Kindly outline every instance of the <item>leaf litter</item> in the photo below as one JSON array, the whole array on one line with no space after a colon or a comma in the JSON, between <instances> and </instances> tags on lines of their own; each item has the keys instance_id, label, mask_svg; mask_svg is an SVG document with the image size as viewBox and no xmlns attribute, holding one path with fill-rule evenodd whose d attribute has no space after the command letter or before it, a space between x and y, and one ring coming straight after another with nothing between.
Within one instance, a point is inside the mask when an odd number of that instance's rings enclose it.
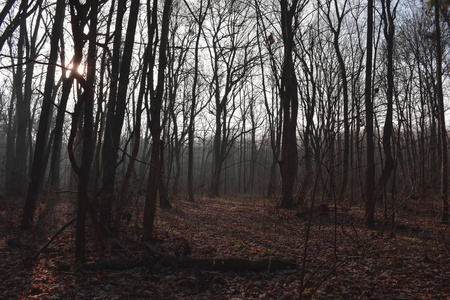
<instances>
[{"instance_id":1,"label":"leaf litter","mask_svg":"<svg viewBox=\"0 0 450 300\"><path fill-rule=\"evenodd\" d=\"M396 216L397 225L394 230L374 231L363 227L364 212L362 207L337 206L337 221L332 213L324 219L312 213L310 237L308 241L306 258L304 254L306 230L309 218L308 213L299 214L300 209L292 210L278 209L274 202L262 197L250 196L232 196L223 198L198 198L194 204L183 200L173 200L173 210L158 210L156 228L158 241L153 246L166 253L179 256L178 242L185 241L190 245L190 257L218 259L239 258L254 260L269 258L295 259L301 267L306 259L303 284L300 269L289 269L273 272L206 271L194 268L163 267L156 260L143 266L126 270L112 270L88 271L74 267L64 272L57 267L61 263L72 263L74 250L74 226L67 228L31 266L26 263L57 229L69 221L73 214L73 202L66 200L56 207L49 218L44 217L45 207L39 211L39 224L27 233L18 230L20 212L19 205L3 205L1 210L0 269L0 298L5 299L296 299L300 297L318 299L450 299L450 260L449 255L450 227L437 223L437 217L428 211L429 203L413 214L410 209L400 209ZM91 232L88 245L88 262L144 257L146 250L124 238L115 239L105 250L100 250ZM136 213L129 224L123 224L121 235L139 240L142 216ZM143 199L135 199L137 207ZM378 220L382 223L382 216L378 215Z\"/></svg>"}]
</instances>

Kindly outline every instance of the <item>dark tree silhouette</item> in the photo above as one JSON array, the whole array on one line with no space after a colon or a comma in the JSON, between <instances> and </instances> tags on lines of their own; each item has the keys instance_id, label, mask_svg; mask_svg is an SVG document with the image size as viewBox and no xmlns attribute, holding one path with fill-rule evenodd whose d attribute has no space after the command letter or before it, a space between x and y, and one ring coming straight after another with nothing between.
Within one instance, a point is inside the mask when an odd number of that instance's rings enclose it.
<instances>
[{"instance_id":1,"label":"dark tree silhouette","mask_svg":"<svg viewBox=\"0 0 450 300\"><path fill-rule=\"evenodd\" d=\"M60 37L62 33L62 26L64 18L65 2L59 1L56 8L55 18L52 33L50 44L50 53L44 92L43 96L43 100L38 129L31 173L21 224L21 229L27 229L33 220L39 187L42 183L42 174L46 167L44 160L45 151L49 132L49 123L51 119L52 100L52 94L54 90L56 64L58 57L58 53Z\"/></svg>"},{"instance_id":2,"label":"dark tree silhouette","mask_svg":"<svg viewBox=\"0 0 450 300\"><path fill-rule=\"evenodd\" d=\"M449 206L448 201L448 160L447 137L445 122L445 114L443 94L442 65L442 47L441 38L440 15L440 0L435 0L434 6L435 22L436 51L436 62L437 66L436 73L436 79L438 104L439 126L439 131L441 150L441 188L442 210L441 221L444 225L448 223Z\"/></svg>"},{"instance_id":3,"label":"dark tree silhouette","mask_svg":"<svg viewBox=\"0 0 450 300\"><path fill-rule=\"evenodd\" d=\"M382 8L382 17L384 24L384 35L386 39L387 49L387 69L386 73L387 81L386 105L387 105L385 122L384 123L383 140L384 164L381 177L379 182L378 191L379 195L377 198L382 199L384 194L386 196L386 186L391 176L394 166L394 160L391 143L393 134L393 111L394 89L394 42L395 26L394 21L398 4L399 4L398 0L391 10L391 0L381 0Z\"/></svg>"},{"instance_id":4,"label":"dark tree silhouette","mask_svg":"<svg viewBox=\"0 0 450 300\"><path fill-rule=\"evenodd\" d=\"M202 33L203 28L202 27L208 10L210 5L210 1L208 0L205 5L203 0L200 3L200 7L198 12L198 16L195 16L195 19L198 27L196 35L194 53L194 68L193 70L194 74L192 86L192 97L189 120L188 131L188 173L187 177L188 193L188 198L190 202L194 201L193 173L194 165L194 151L195 117L197 113L197 96L199 69L199 54L200 40ZM192 16L194 16L194 12L192 10L187 3L186 3Z\"/></svg>"},{"instance_id":5,"label":"dark tree silhouette","mask_svg":"<svg viewBox=\"0 0 450 300\"><path fill-rule=\"evenodd\" d=\"M116 172L118 154L127 101L127 96L129 80L129 76L134 44L136 26L138 18L139 6L138 1L132 1L131 3L124 48L124 50L120 61L120 50L122 46L121 37L122 21L126 6L126 1L119 0L114 41L112 75L110 94L108 104L103 146L102 153L103 166L102 189L102 208L99 214L99 220L107 232L111 226L111 217L114 195L114 187Z\"/></svg>"},{"instance_id":6,"label":"dark tree silhouette","mask_svg":"<svg viewBox=\"0 0 450 300\"><path fill-rule=\"evenodd\" d=\"M98 0L92 0L89 5L90 11L89 17L88 48L86 68L87 68L86 77L85 81L79 78L82 82L83 91L80 96L75 106L72 122L71 134L69 142L69 154L72 153L71 158L71 164L78 177L77 200L77 219L75 241L75 259L79 262L85 262L86 258L86 216L89 203L88 185L94 150L93 106L94 102L94 94L95 90L94 86L96 73L96 54L97 48L96 44L98 16ZM79 52L83 47L83 31L80 23L83 18L83 11L85 7L77 0L70 0L70 6L72 30L74 41L74 49ZM81 157L81 163L79 167L73 155L73 142L77 129L78 121L83 110L83 122L82 133L83 143ZM78 65L74 64L72 72L76 72Z\"/></svg>"},{"instance_id":7,"label":"dark tree silhouette","mask_svg":"<svg viewBox=\"0 0 450 300\"><path fill-rule=\"evenodd\" d=\"M372 51L373 29L373 0L369 0L367 10L367 30L366 53L365 91L364 89L366 117L365 123L366 127L367 152L366 153L367 164L366 171L366 192L365 207L366 225L370 228L374 228L375 224L374 216L375 212L374 185L375 172L374 151L374 140L373 117L372 88Z\"/></svg>"},{"instance_id":8,"label":"dark tree silhouette","mask_svg":"<svg viewBox=\"0 0 450 300\"><path fill-rule=\"evenodd\" d=\"M295 182L297 177L298 163L297 139L296 134L298 110L298 86L294 61L293 59L294 53L294 37L296 27L294 23L298 22L297 15L301 7L305 5L305 0L302 4L298 0L294 0L289 6L289 1L281 0L281 26L284 51L281 79L280 98L282 103L283 121L281 158L279 161L280 170L282 181L282 192L280 208L292 208L294 204L294 198L293 194Z\"/></svg>"},{"instance_id":9,"label":"dark tree silhouette","mask_svg":"<svg viewBox=\"0 0 450 300\"><path fill-rule=\"evenodd\" d=\"M155 91L151 86L150 113L151 117L149 125L153 144L151 154L150 166L144 211L144 226L143 241L150 241L153 237L153 228L156 211L156 201L159 182L159 178L161 174L160 147L159 147L161 139L160 135L161 131L161 112L164 89L165 77L165 70L167 63L167 47L168 41L170 16L172 4L172 0L165 0L164 5L161 28L159 39L159 55L157 79L157 83ZM154 0L152 10L152 34L156 34L157 24L157 13L158 1ZM153 37L151 34L149 42L153 42ZM152 54L156 57L156 52Z\"/></svg>"}]
</instances>

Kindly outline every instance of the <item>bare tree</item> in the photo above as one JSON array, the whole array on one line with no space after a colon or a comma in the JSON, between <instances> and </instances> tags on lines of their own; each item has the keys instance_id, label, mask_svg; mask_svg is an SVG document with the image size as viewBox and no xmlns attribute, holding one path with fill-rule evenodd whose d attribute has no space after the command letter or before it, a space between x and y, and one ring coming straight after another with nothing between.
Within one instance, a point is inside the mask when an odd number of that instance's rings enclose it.
<instances>
[{"instance_id":1,"label":"bare tree","mask_svg":"<svg viewBox=\"0 0 450 300\"><path fill-rule=\"evenodd\" d=\"M210 186L208 196L215 197L219 195L220 186L222 173L227 156L239 134L239 123L235 123L235 114L237 110L236 97L243 81L247 76L256 61L256 57L252 55L251 46L251 36L248 31L243 30L248 26L250 12L243 2L232 2L218 3L210 8L211 25L213 27L210 30L211 40L207 39L209 46L212 73L211 83L214 120L214 128L213 163ZM228 11L222 8L226 7Z\"/></svg>"},{"instance_id":2,"label":"bare tree","mask_svg":"<svg viewBox=\"0 0 450 300\"><path fill-rule=\"evenodd\" d=\"M100 221L106 231L110 229L111 223L111 214L114 196L114 186L116 171L118 154L127 101L127 96L132 55L139 9L139 4L136 0L131 2L124 48L126 49L120 58L121 40L121 30L123 26L122 22L126 6L126 1L119 0L118 5L117 17L115 31L113 55L112 72L111 88L109 97L102 154L103 171L102 182L102 208L99 214Z\"/></svg>"},{"instance_id":3,"label":"bare tree","mask_svg":"<svg viewBox=\"0 0 450 300\"><path fill-rule=\"evenodd\" d=\"M257 29L258 43L259 61L261 72L261 86L264 99L264 105L266 109L267 117L267 124L270 137L270 144L272 151L272 161L270 167L268 183L267 194L270 197L274 195L278 188L278 175L279 170L278 165L278 161L281 150L282 114L281 105L273 101L269 101L268 88L265 69L267 55L269 57L269 61L271 72L269 82L271 82L271 88L270 88L273 100L274 99L278 98L278 93L280 89L279 69L275 58L276 46L274 34L268 32L261 4L259 1L255 0L255 7L257 19ZM263 45L267 50L267 54L263 54Z\"/></svg>"},{"instance_id":4,"label":"bare tree","mask_svg":"<svg viewBox=\"0 0 450 300\"><path fill-rule=\"evenodd\" d=\"M69 139L68 148L71 164L78 177L77 200L77 218L75 248L75 259L79 262L85 262L86 258L86 215L88 207L89 196L88 191L89 178L94 150L93 118L94 88L96 68L97 34L98 12L98 0L92 0L88 6L83 5L77 0L71 0L69 3L70 7L72 31L74 40L74 48L76 53L81 53L83 48L83 30L80 23L84 16L83 10L90 7L89 22L90 20L88 36L89 43L87 57L87 67L86 79L78 78L82 86L83 90L76 104L72 118L72 125ZM73 153L73 143L77 131L77 127L81 112L83 110L83 144L81 158L81 165L78 164ZM74 64L71 72L77 72L78 66Z\"/></svg>"},{"instance_id":5,"label":"bare tree","mask_svg":"<svg viewBox=\"0 0 450 300\"><path fill-rule=\"evenodd\" d=\"M344 199L348 183L350 151L350 135L349 112L349 96L348 87L347 68L342 53L339 41L344 18L349 11L347 7L348 1L343 2L340 8L338 1L334 0L333 5L330 1L326 1L326 8L325 15L330 29L333 34L333 43L340 69L341 81L343 96L343 108L344 130L344 153L343 170L342 174L343 176L341 188L339 194L339 200L341 203ZM336 17L336 24L332 24L334 23L331 16L331 6L334 6L334 9ZM325 11L325 8L321 9Z\"/></svg>"},{"instance_id":6,"label":"bare tree","mask_svg":"<svg viewBox=\"0 0 450 300\"><path fill-rule=\"evenodd\" d=\"M280 98L282 103L283 121L281 158L279 161L280 170L282 181L282 197L280 207L285 208L292 208L294 204L294 198L293 194L295 182L297 177L298 163L297 139L296 134L298 110L298 85L294 61L294 37L298 22L299 12L304 8L308 1L303 1L295 0L290 3L286 0L281 0L281 27L284 50L283 64L282 68L280 92Z\"/></svg>"},{"instance_id":7,"label":"bare tree","mask_svg":"<svg viewBox=\"0 0 450 300\"><path fill-rule=\"evenodd\" d=\"M27 229L30 225L33 219L38 194L38 190L43 180L42 176L46 167L44 150L46 149L49 132L49 124L51 120L52 99L54 91L56 63L58 58L58 47L62 30L62 26L64 18L65 3L60 1L57 5L50 44L50 53L44 92L40 117L39 126L36 139L36 143L30 177L21 224L21 229Z\"/></svg>"},{"instance_id":8,"label":"bare tree","mask_svg":"<svg viewBox=\"0 0 450 300\"><path fill-rule=\"evenodd\" d=\"M133 133L133 138L134 142L132 148L132 152L130 156L130 160L127 166L123 181L118 204L116 208L113 227L113 231L117 234L119 233L121 217L125 208L128 203L129 195L128 195L132 174L135 169L136 160L139 153L141 140L141 122L143 109L143 105L146 88L149 66L151 58L151 47L147 46L144 51L142 65L142 75L140 79L138 97L135 112L135 123ZM134 6L138 6L136 2Z\"/></svg>"},{"instance_id":9,"label":"bare tree","mask_svg":"<svg viewBox=\"0 0 450 300\"><path fill-rule=\"evenodd\" d=\"M17 46L18 55L16 72L14 76L14 86L17 103L16 106L17 132L15 132L16 137L14 163L11 175L12 178L11 183L14 185L11 187L7 187L11 193L23 193L26 188L26 180L28 175L27 166L27 155L28 149L26 140L28 127L30 124L30 109L31 95L25 95L23 90L24 84L23 78L24 76L24 64L23 57L25 56L24 51L27 32L26 24L25 22L20 26L19 33L19 38ZM30 69L33 66L29 65Z\"/></svg>"},{"instance_id":10,"label":"bare tree","mask_svg":"<svg viewBox=\"0 0 450 300\"><path fill-rule=\"evenodd\" d=\"M9 24L6 25L2 32L0 36L0 52L4 45L7 40L19 26L23 25L28 16L34 13L42 4L42 0L36 0L34 4L32 0L29 4L28 0L22 0L17 13ZM5 4L0 13L0 26L5 24L4 20L8 13L10 13L14 3L17 2L14 0L8 0Z\"/></svg>"},{"instance_id":11,"label":"bare tree","mask_svg":"<svg viewBox=\"0 0 450 300\"><path fill-rule=\"evenodd\" d=\"M200 6L198 10L198 16L196 16L192 9L185 0L186 4L197 25L197 29L195 42L194 55L194 63L192 89L191 95L192 99L191 103L189 120L188 131L188 174L187 178L188 192L188 198L190 202L194 201L193 173L194 163L194 150L195 118L197 114L197 93L199 66L199 51L201 35L202 35L203 25L210 5L210 1L208 0L205 4L204 1L200 1Z\"/></svg>"},{"instance_id":12,"label":"bare tree","mask_svg":"<svg viewBox=\"0 0 450 300\"><path fill-rule=\"evenodd\" d=\"M369 228L374 228L375 224L374 216L375 212L374 183L375 172L374 151L374 140L373 117L372 86L372 52L373 30L373 0L369 0L367 8L367 29L366 52L366 61L365 84L365 102L366 118L365 122L366 128L367 149L366 156L367 161L366 174L366 202L365 210L366 224Z\"/></svg>"},{"instance_id":13,"label":"bare tree","mask_svg":"<svg viewBox=\"0 0 450 300\"><path fill-rule=\"evenodd\" d=\"M386 186L394 168L394 158L393 156L391 142L393 134L393 111L394 89L394 43L395 26L394 22L399 1L395 3L393 8L391 8L391 0L381 0L382 8L382 18L384 23L384 27L383 29L386 40L387 48L387 69L386 73L387 81L387 92L386 97L387 103L386 116L384 124L383 139L384 161L384 165L381 178L380 179L379 194L380 192L379 198L386 194Z\"/></svg>"},{"instance_id":14,"label":"bare tree","mask_svg":"<svg viewBox=\"0 0 450 300\"><path fill-rule=\"evenodd\" d=\"M161 124L160 115L162 106L162 102L164 90L165 76L165 70L167 63L167 51L169 31L170 17L172 6L172 0L165 0L164 5L162 19L161 30L159 38L159 59L156 88L150 87L151 98L150 109L150 122L149 126L151 132L153 145L151 155L150 166L150 170L146 195L144 211L144 226L143 241L150 241L153 237L153 228L156 211L156 201L159 181L159 177L161 173L160 150L160 142ZM156 33L158 18L157 12L158 4L158 0L153 0L152 15L151 34L148 42L153 42L154 35ZM150 78L153 76L150 71ZM152 56L156 56L155 52Z\"/></svg>"},{"instance_id":15,"label":"bare tree","mask_svg":"<svg viewBox=\"0 0 450 300\"><path fill-rule=\"evenodd\" d=\"M437 66L436 71L436 79L438 104L439 126L439 133L441 149L441 190L442 212L441 221L444 225L448 223L449 208L448 199L448 161L447 136L445 122L445 115L443 94L442 65L442 52L440 18L440 1L434 1L435 26L436 48L436 62Z\"/></svg>"}]
</instances>

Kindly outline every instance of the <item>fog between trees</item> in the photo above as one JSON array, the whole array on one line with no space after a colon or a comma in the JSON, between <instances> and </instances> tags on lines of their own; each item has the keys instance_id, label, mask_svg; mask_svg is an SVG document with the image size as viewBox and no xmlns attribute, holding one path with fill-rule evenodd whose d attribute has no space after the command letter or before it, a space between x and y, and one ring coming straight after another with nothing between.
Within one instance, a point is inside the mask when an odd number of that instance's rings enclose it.
<instances>
[{"instance_id":1,"label":"fog between trees","mask_svg":"<svg viewBox=\"0 0 450 300\"><path fill-rule=\"evenodd\" d=\"M23 195L26 199L21 228L32 226L38 195L75 191L77 196L77 255L83 261L85 213L94 207L100 233L118 232L121 217L132 195L145 194L144 221L144 239L152 239L157 196L162 206L170 207L170 202L183 196L194 202L196 197L246 193L275 199L283 209L320 203L366 205L367 226L374 227L374 211L392 219L396 208L405 198L426 201L431 197L442 198L441 220L448 223L446 113L448 104L449 70L449 1L349 1L345 0L243 1L236 0L88 1L69 0L66 4L62 1L3 1L0 11L0 79L2 189L6 195Z\"/></svg>"}]
</instances>

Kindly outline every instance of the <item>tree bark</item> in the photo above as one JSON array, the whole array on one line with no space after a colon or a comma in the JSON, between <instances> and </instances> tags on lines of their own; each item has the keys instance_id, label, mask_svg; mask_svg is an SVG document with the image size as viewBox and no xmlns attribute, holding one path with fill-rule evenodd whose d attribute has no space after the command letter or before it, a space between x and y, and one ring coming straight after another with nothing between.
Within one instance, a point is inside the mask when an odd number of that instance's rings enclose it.
<instances>
[{"instance_id":1,"label":"tree bark","mask_svg":"<svg viewBox=\"0 0 450 300\"><path fill-rule=\"evenodd\" d=\"M135 163L139 152L140 144L142 107L146 86L147 74L149 65L151 49L148 45L145 50L144 55L142 70L142 74L139 91L138 100L136 107L136 120L134 131L134 141L132 153L130 159L125 175L119 200L119 204L116 211L114 223L114 231L117 235L119 233L121 216L124 209L126 205L128 197L128 192L131 179L132 173L135 168Z\"/></svg>"},{"instance_id":2,"label":"tree bark","mask_svg":"<svg viewBox=\"0 0 450 300\"><path fill-rule=\"evenodd\" d=\"M58 55L58 47L60 36L62 33L62 27L64 16L65 3L60 1L59 1L56 8L55 19L54 25L52 31L49 62L45 84L42 107L36 140L36 144L34 153L30 179L21 222L21 229L28 229L33 220L38 193L39 188L42 183L43 179L42 175L46 173L41 170L46 168L44 163L45 159L45 151L48 137L49 127L49 123L51 119L52 103L52 94L54 90L55 80L55 72Z\"/></svg>"},{"instance_id":3,"label":"tree bark","mask_svg":"<svg viewBox=\"0 0 450 300\"><path fill-rule=\"evenodd\" d=\"M27 32L26 23L25 23L20 26L20 30L18 44L18 56L16 73L14 77L14 88L15 90L17 103L16 108L16 114L17 126L16 139L14 163L13 171L11 175L13 186L9 188L11 194L25 194L28 174L27 165L27 155L28 149L26 141L27 135L27 131L30 121L30 99L24 98L23 86L24 82L23 81L24 74L23 69L24 45Z\"/></svg>"},{"instance_id":4,"label":"tree bark","mask_svg":"<svg viewBox=\"0 0 450 300\"><path fill-rule=\"evenodd\" d=\"M123 72L127 77L123 78L121 73L119 79L119 72L122 72L121 66L129 70L129 66L125 66L125 63L120 64L120 53L122 37L123 20L126 8L126 0L119 0L117 6L117 14L115 28L115 33L113 43L113 52L111 64L111 73L110 92L106 112L106 120L102 151L102 165L103 169L102 176L102 184L101 207L99 214L99 220L105 235L109 232L111 224L111 217L114 195L114 188L118 154L118 149L120 142L120 137L123 124L125 103L126 103L126 97L121 98L118 96L120 81L124 81L128 84L128 74L125 69ZM124 53L124 58L127 52L132 52L132 45L127 44L128 48ZM137 20L130 17L129 23Z\"/></svg>"},{"instance_id":5,"label":"tree bark","mask_svg":"<svg viewBox=\"0 0 450 300\"><path fill-rule=\"evenodd\" d=\"M368 0L367 17L367 30L366 53L365 91L366 127L367 150L366 155L367 162L366 171L366 197L365 210L366 226L373 229L375 225L374 214L375 216L374 182L375 173L374 152L373 110L372 95L372 50L373 28L373 0Z\"/></svg>"},{"instance_id":6,"label":"tree bark","mask_svg":"<svg viewBox=\"0 0 450 300\"><path fill-rule=\"evenodd\" d=\"M394 77L393 60L395 25L394 23L395 13L398 3L395 5L393 13L391 10L391 0L383 0L381 2L383 7L384 33L387 45L387 82L387 107L383 133L383 149L385 158L381 179L380 177L379 192L379 199L383 199L383 195L386 195L386 186L391 176L394 166L394 158L393 158L391 142L393 133L393 103L394 81Z\"/></svg>"},{"instance_id":7,"label":"tree bark","mask_svg":"<svg viewBox=\"0 0 450 300\"><path fill-rule=\"evenodd\" d=\"M143 241L150 241L153 237L153 228L156 211L156 202L159 178L161 170L160 169L160 149L159 145L161 139L160 135L161 131L160 116L162 105L162 101L164 90L165 74L165 70L167 63L166 53L168 40L170 16L172 0L165 0L162 21L159 50L159 60L156 91L151 92L150 114L151 112L150 129L153 143L147 189L144 211L144 226ZM152 21L154 26L156 26L157 18L156 8L158 7L158 1L154 0L153 5L153 12Z\"/></svg>"},{"instance_id":8,"label":"tree bark","mask_svg":"<svg viewBox=\"0 0 450 300\"><path fill-rule=\"evenodd\" d=\"M84 114L83 131L83 145L81 163L78 174L77 215L75 257L77 261L84 262L86 253L85 245L86 243L85 222L89 196L88 193L89 178L94 151L94 141L93 114L95 74L96 70L96 49L98 4L97 0L90 1L90 21L88 37L89 43L87 58L87 63L86 86L82 94L78 104L83 105Z\"/></svg>"},{"instance_id":9,"label":"tree bark","mask_svg":"<svg viewBox=\"0 0 450 300\"><path fill-rule=\"evenodd\" d=\"M448 161L447 136L445 122L445 114L443 94L442 67L442 53L440 21L440 1L434 1L435 15L436 46L436 59L437 63L436 78L438 104L439 124L439 131L441 150L441 193L442 209L441 222L444 224L448 224L449 205L448 202Z\"/></svg>"},{"instance_id":10,"label":"tree bark","mask_svg":"<svg viewBox=\"0 0 450 300\"><path fill-rule=\"evenodd\" d=\"M5 188L7 196L11 192L10 190L13 185L12 177L11 175L14 171L14 164L15 142L15 138L17 127L16 116L14 112L15 88L13 88L11 92L11 96L10 105L8 111L7 139L6 159L5 168L6 172L5 181Z\"/></svg>"},{"instance_id":11,"label":"tree bark","mask_svg":"<svg viewBox=\"0 0 450 300\"><path fill-rule=\"evenodd\" d=\"M287 0L281 0L281 22L283 37L284 51L284 55L281 79L281 85L280 96L282 104L283 116L283 123L282 144L281 159L279 163L282 182L282 197L280 205L281 208L292 208L294 205L294 199L293 195L294 187L297 175L298 163L298 154L296 138L296 131L298 108L298 86L293 59L294 43L294 32L293 23L298 7L298 0L293 1L289 8Z\"/></svg>"},{"instance_id":12,"label":"tree bark","mask_svg":"<svg viewBox=\"0 0 450 300\"><path fill-rule=\"evenodd\" d=\"M160 202L160 208L169 209L172 207L170 203L168 193L167 186L164 180L164 160L165 162L164 155L164 142L162 139L160 142L160 173L159 177L158 190Z\"/></svg>"},{"instance_id":13,"label":"tree bark","mask_svg":"<svg viewBox=\"0 0 450 300\"><path fill-rule=\"evenodd\" d=\"M340 70L341 81L343 96L343 108L344 130L344 154L342 180L341 187L338 198L341 204L344 200L348 182L350 153L350 128L348 115L349 113L349 104L348 85L346 65L340 48L339 41L342 23L346 12L347 1L343 2L342 12L339 12L338 4L337 0L335 0L334 3L336 13L337 21L336 27L333 26L332 23L328 8L327 18L334 37L333 44L336 54Z\"/></svg>"}]
</instances>

